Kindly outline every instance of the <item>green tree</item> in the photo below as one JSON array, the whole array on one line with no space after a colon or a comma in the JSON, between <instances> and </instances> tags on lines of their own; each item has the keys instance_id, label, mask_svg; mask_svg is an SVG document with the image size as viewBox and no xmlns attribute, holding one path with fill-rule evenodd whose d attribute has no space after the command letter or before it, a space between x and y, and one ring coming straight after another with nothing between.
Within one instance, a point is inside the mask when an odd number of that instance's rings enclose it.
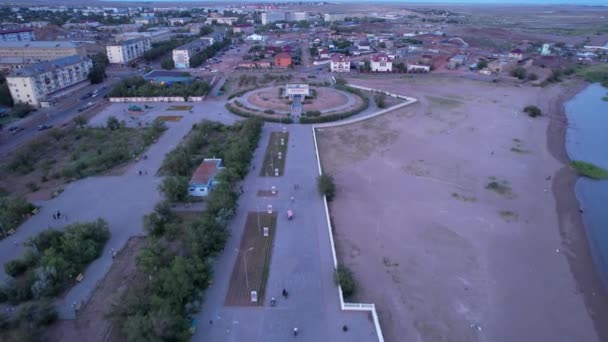
<instances>
[{"instance_id":1,"label":"green tree","mask_svg":"<svg viewBox=\"0 0 608 342\"><path fill-rule=\"evenodd\" d=\"M188 178L181 176L170 176L165 178L159 186L159 190L163 193L166 199L172 202L182 202L186 200L188 195L187 193L188 185Z\"/></svg>"},{"instance_id":2,"label":"green tree","mask_svg":"<svg viewBox=\"0 0 608 342\"><path fill-rule=\"evenodd\" d=\"M88 75L88 78L91 84L97 84L102 83L105 79L106 78L105 69L99 66L94 66L91 70Z\"/></svg>"},{"instance_id":3,"label":"green tree","mask_svg":"<svg viewBox=\"0 0 608 342\"><path fill-rule=\"evenodd\" d=\"M531 105L524 107L524 112L528 114L531 117L535 117L543 115L541 109L536 106L532 105Z\"/></svg>"},{"instance_id":4,"label":"green tree","mask_svg":"<svg viewBox=\"0 0 608 342\"><path fill-rule=\"evenodd\" d=\"M353 275L350 269L343 265L339 265L336 271L335 276L335 282L341 286L344 298L350 298L354 293L356 288Z\"/></svg>"},{"instance_id":5,"label":"green tree","mask_svg":"<svg viewBox=\"0 0 608 342\"><path fill-rule=\"evenodd\" d=\"M164 59L161 63L161 67L166 70L172 70L175 68L175 64L173 60L174 59L168 58L166 59Z\"/></svg>"},{"instance_id":6,"label":"green tree","mask_svg":"<svg viewBox=\"0 0 608 342\"><path fill-rule=\"evenodd\" d=\"M121 125L118 119L114 116L109 116L106 123L106 128L110 129L111 130L116 130L121 128Z\"/></svg>"},{"instance_id":7,"label":"green tree","mask_svg":"<svg viewBox=\"0 0 608 342\"><path fill-rule=\"evenodd\" d=\"M480 59L477 64L477 69L480 70L487 68L488 64L488 62L484 59Z\"/></svg>"},{"instance_id":8,"label":"green tree","mask_svg":"<svg viewBox=\"0 0 608 342\"><path fill-rule=\"evenodd\" d=\"M382 93L381 93L374 95L374 100L378 108L386 108L386 101L385 103L386 98L386 94Z\"/></svg>"},{"instance_id":9,"label":"green tree","mask_svg":"<svg viewBox=\"0 0 608 342\"><path fill-rule=\"evenodd\" d=\"M80 128L83 128L88 122L88 121L87 117L81 114L73 118L73 122Z\"/></svg>"},{"instance_id":10,"label":"green tree","mask_svg":"<svg viewBox=\"0 0 608 342\"><path fill-rule=\"evenodd\" d=\"M326 197L328 201L332 201L335 195L335 190L336 192L334 181L332 176L325 174L321 174L323 175L318 176L317 181L318 190L320 194L326 196Z\"/></svg>"},{"instance_id":11,"label":"green tree","mask_svg":"<svg viewBox=\"0 0 608 342\"><path fill-rule=\"evenodd\" d=\"M518 78L518 79L522 80L526 78L527 72L523 67L517 67L511 71L510 75Z\"/></svg>"}]
</instances>

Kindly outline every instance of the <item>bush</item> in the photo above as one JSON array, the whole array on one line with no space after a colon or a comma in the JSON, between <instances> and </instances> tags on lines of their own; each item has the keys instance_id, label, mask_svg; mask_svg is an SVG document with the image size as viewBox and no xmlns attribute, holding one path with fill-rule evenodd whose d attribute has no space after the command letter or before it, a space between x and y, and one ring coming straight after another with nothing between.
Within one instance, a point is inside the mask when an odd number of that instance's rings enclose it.
<instances>
[{"instance_id":1,"label":"bush","mask_svg":"<svg viewBox=\"0 0 608 342\"><path fill-rule=\"evenodd\" d=\"M542 115L542 111L537 106L531 105L530 106L526 106L524 109L524 112L528 114L531 117L535 117L540 116Z\"/></svg>"},{"instance_id":2,"label":"bush","mask_svg":"<svg viewBox=\"0 0 608 342\"><path fill-rule=\"evenodd\" d=\"M309 111L305 112L305 116L312 117L319 117L321 114L321 112L316 110L314 111Z\"/></svg>"},{"instance_id":3,"label":"bush","mask_svg":"<svg viewBox=\"0 0 608 342\"><path fill-rule=\"evenodd\" d=\"M175 64L173 60L174 59L166 58L168 59L164 59L161 63L161 67L166 70L172 70L175 68Z\"/></svg>"},{"instance_id":4,"label":"bush","mask_svg":"<svg viewBox=\"0 0 608 342\"><path fill-rule=\"evenodd\" d=\"M374 97L375 102L379 109L380 108L382 109L387 107L385 102L386 96L384 93L378 93L380 94L376 94Z\"/></svg>"},{"instance_id":5,"label":"bush","mask_svg":"<svg viewBox=\"0 0 608 342\"><path fill-rule=\"evenodd\" d=\"M266 109L268 110L264 110L264 113L269 114L273 114L275 113L274 110L270 109Z\"/></svg>"},{"instance_id":6,"label":"bush","mask_svg":"<svg viewBox=\"0 0 608 342\"><path fill-rule=\"evenodd\" d=\"M13 196L0 196L0 238L7 236L9 231L18 227L31 213L35 208L32 204L28 203L23 197Z\"/></svg>"},{"instance_id":7,"label":"bush","mask_svg":"<svg viewBox=\"0 0 608 342\"><path fill-rule=\"evenodd\" d=\"M527 80L532 81L538 80L538 75L534 73L529 73L527 76Z\"/></svg>"},{"instance_id":8,"label":"bush","mask_svg":"<svg viewBox=\"0 0 608 342\"><path fill-rule=\"evenodd\" d=\"M356 288L353 275L350 269L343 265L339 265L335 273L334 279L337 285L338 285L342 288L342 292L345 299L350 298L355 292Z\"/></svg>"},{"instance_id":9,"label":"bush","mask_svg":"<svg viewBox=\"0 0 608 342\"><path fill-rule=\"evenodd\" d=\"M511 71L511 76L516 77L521 80L525 79L527 74L527 70L522 67L517 67Z\"/></svg>"},{"instance_id":10,"label":"bush","mask_svg":"<svg viewBox=\"0 0 608 342\"><path fill-rule=\"evenodd\" d=\"M28 328L33 329L53 323L58 317L56 310L52 303L48 301L38 301L36 302L26 303L20 306L15 318L19 325L23 327L24 326Z\"/></svg>"},{"instance_id":11,"label":"bush","mask_svg":"<svg viewBox=\"0 0 608 342\"><path fill-rule=\"evenodd\" d=\"M336 192L334 181L332 176L325 174L321 175L317 177L317 182L318 190L320 194L326 196L326 197L328 201L332 201L335 195L335 190Z\"/></svg>"},{"instance_id":12,"label":"bush","mask_svg":"<svg viewBox=\"0 0 608 342\"><path fill-rule=\"evenodd\" d=\"M114 116L109 116L106 123L106 128L110 129L111 130L116 130L121 128L121 125L118 119Z\"/></svg>"},{"instance_id":13,"label":"bush","mask_svg":"<svg viewBox=\"0 0 608 342\"><path fill-rule=\"evenodd\" d=\"M230 103L226 103L225 108L232 113L239 116L247 118L258 118L261 120L268 122L276 122L285 124L289 124L293 123L293 119L289 117L284 119L277 117L271 117L265 116L260 113L260 115L252 114L248 112L235 107Z\"/></svg>"},{"instance_id":14,"label":"bush","mask_svg":"<svg viewBox=\"0 0 608 342\"><path fill-rule=\"evenodd\" d=\"M24 273L28 269L28 265L24 262L22 260L16 259L17 260L12 260L5 263L4 268L5 272L9 275L13 277L16 277Z\"/></svg>"}]
</instances>

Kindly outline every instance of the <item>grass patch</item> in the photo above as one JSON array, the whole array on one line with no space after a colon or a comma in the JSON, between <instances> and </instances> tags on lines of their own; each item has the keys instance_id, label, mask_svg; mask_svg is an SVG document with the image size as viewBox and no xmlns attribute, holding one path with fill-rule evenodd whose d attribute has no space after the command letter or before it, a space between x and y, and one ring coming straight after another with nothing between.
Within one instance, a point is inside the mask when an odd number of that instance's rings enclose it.
<instances>
[{"instance_id":1,"label":"grass patch","mask_svg":"<svg viewBox=\"0 0 608 342\"><path fill-rule=\"evenodd\" d=\"M501 181L496 179L495 177L491 177L489 178L490 182L484 187L489 190L493 191L508 198L515 198L516 196L512 191L511 187L509 185L508 181L504 180Z\"/></svg>"},{"instance_id":2,"label":"grass patch","mask_svg":"<svg viewBox=\"0 0 608 342\"><path fill-rule=\"evenodd\" d=\"M593 179L600 180L608 179L608 171L591 163L586 162L582 161L571 161L570 166L577 171L579 175Z\"/></svg>"},{"instance_id":3,"label":"grass patch","mask_svg":"<svg viewBox=\"0 0 608 342\"><path fill-rule=\"evenodd\" d=\"M593 65L582 67L577 70L577 74L585 78L588 82L595 83L601 83L604 87L608 87L608 64L604 63L605 64L601 64Z\"/></svg>"},{"instance_id":4,"label":"grass patch","mask_svg":"<svg viewBox=\"0 0 608 342\"><path fill-rule=\"evenodd\" d=\"M174 105L169 107L165 110L170 111L188 111L192 110L193 106L183 105Z\"/></svg>"},{"instance_id":5,"label":"grass patch","mask_svg":"<svg viewBox=\"0 0 608 342\"><path fill-rule=\"evenodd\" d=\"M464 202L476 202L476 197L472 196L468 196L462 195L458 193L455 192L450 195L454 198L460 200Z\"/></svg>"},{"instance_id":6,"label":"grass patch","mask_svg":"<svg viewBox=\"0 0 608 342\"><path fill-rule=\"evenodd\" d=\"M249 212L247 218L245 225L245 229L241 241L237 259L235 263L231 277L229 288L225 301L225 305L236 306L260 306L264 304L265 290L268 276L272 250L272 245L276 231L277 211L270 214L266 212ZM251 302L251 291L257 291L258 298L257 302ZM263 227L269 227L269 236L265 237L263 234ZM244 268L247 263L247 269Z\"/></svg>"},{"instance_id":7,"label":"grass patch","mask_svg":"<svg viewBox=\"0 0 608 342\"><path fill-rule=\"evenodd\" d=\"M289 134L286 132L272 132L266 149L263 165L260 171L260 176L275 177L275 170L278 169L278 175L281 176L284 174L284 170L287 148L289 141ZM282 138L285 144L281 145L281 140ZM281 158L278 157L279 151L281 154Z\"/></svg>"},{"instance_id":8,"label":"grass patch","mask_svg":"<svg viewBox=\"0 0 608 342\"><path fill-rule=\"evenodd\" d=\"M457 100L443 97L427 96L426 96L429 101L433 104L441 106L452 107L456 107L462 105L462 102Z\"/></svg>"},{"instance_id":9,"label":"grass patch","mask_svg":"<svg viewBox=\"0 0 608 342\"><path fill-rule=\"evenodd\" d=\"M499 213L502 218L507 222L513 222L518 220L518 215L515 213L511 211L500 211Z\"/></svg>"},{"instance_id":10,"label":"grass patch","mask_svg":"<svg viewBox=\"0 0 608 342\"><path fill-rule=\"evenodd\" d=\"M163 122L156 120L149 126L141 128L129 128L117 122L115 126L103 128L84 127L64 130L54 129L43 134L16 150L7 157L0 168L0 185L13 193L22 194L30 192L39 185L50 180L55 180L51 186L66 182L99 174L132 160L143 153L147 147L151 144L165 131L166 127ZM31 184L38 184L34 188Z\"/></svg>"}]
</instances>

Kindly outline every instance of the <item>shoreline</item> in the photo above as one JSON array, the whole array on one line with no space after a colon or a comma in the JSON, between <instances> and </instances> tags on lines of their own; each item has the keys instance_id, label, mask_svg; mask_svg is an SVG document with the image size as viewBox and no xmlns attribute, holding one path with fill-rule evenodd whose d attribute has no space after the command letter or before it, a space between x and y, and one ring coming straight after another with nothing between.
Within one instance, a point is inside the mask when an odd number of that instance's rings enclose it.
<instances>
[{"instance_id":1,"label":"shoreline","mask_svg":"<svg viewBox=\"0 0 608 342\"><path fill-rule=\"evenodd\" d=\"M586 229L579 211L580 205L575 193L575 185L579 176L569 165L570 160L565 146L568 123L564 105L581 91L587 87L590 83L579 81L572 85L568 85L567 89L555 99L548 103L549 121L546 132L548 151L564 166L555 173L552 182L552 189L556 204L562 247L567 258L570 270L577 284L576 291L583 296L586 309L593 322L595 330L600 340L608 342L608 327L605 323L608 319L608 294L595 268Z\"/></svg>"}]
</instances>

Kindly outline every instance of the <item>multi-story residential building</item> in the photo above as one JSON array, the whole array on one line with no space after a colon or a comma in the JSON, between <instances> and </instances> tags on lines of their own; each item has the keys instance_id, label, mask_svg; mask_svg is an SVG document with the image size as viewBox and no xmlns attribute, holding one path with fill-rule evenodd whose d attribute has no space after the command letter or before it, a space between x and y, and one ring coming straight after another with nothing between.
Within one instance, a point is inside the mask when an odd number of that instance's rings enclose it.
<instances>
[{"instance_id":1,"label":"multi-story residential building","mask_svg":"<svg viewBox=\"0 0 608 342\"><path fill-rule=\"evenodd\" d=\"M286 19L285 12L278 12L273 11L269 12L263 12L261 15L261 20L263 25L266 25L270 23L287 20Z\"/></svg>"},{"instance_id":2,"label":"multi-story residential building","mask_svg":"<svg viewBox=\"0 0 608 342\"><path fill-rule=\"evenodd\" d=\"M343 20L347 17L346 16L345 14L333 14L328 13L324 14L324 21L328 22L345 21Z\"/></svg>"},{"instance_id":3,"label":"multi-story residential building","mask_svg":"<svg viewBox=\"0 0 608 342\"><path fill-rule=\"evenodd\" d=\"M33 41L29 42L2 42L0 45L0 57L23 57L31 60L31 63L41 61L51 60L68 56L77 55L86 56L86 50L82 47L74 43L65 41Z\"/></svg>"},{"instance_id":4,"label":"multi-story residential building","mask_svg":"<svg viewBox=\"0 0 608 342\"><path fill-rule=\"evenodd\" d=\"M117 42L144 38L150 39L151 43L166 41L179 34L170 30L166 29L151 29L144 32L126 32L119 34L114 35Z\"/></svg>"},{"instance_id":5,"label":"multi-story residential building","mask_svg":"<svg viewBox=\"0 0 608 342\"><path fill-rule=\"evenodd\" d=\"M288 12L287 11L285 20L290 21L301 21L308 20L309 18L309 16L307 12Z\"/></svg>"},{"instance_id":6,"label":"multi-story residential building","mask_svg":"<svg viewBox=\"0 0 608 342\"><path fill-rule=\"evenodd\" d=\"M343 54L335 54L331 57L330 68L331 72L349 72L351 63L350 58L346 56Z\"/></svg>"},{"instance_id":7,"label":"multi-story residential building","mask_svg":"<svg viewBox=\"0 0 608 342\"><path fill-rule=\"evenodd\" d=\"M379 55L374 55L370 60L370 67L371 71L376 72L391 72L392 70L392 61L394 60L387 55L385 54L377 54Z\"/></svg>"},{"instance_id":8,"label":"multi-story residential building","mask_svg":"<svg viewBox=\"0 0 608 342\"><path fill-rule=\"evenodd\" d=\"M106 50L108 58L110 63L117 64L125 64L143 56L143 54L151 48L151 44L150 39L146 38L142 38L138 39L133 39L119 42L115 44L106 46Z\"/></svg>"},{"instance_id":9,"label":"multi-story residential building","mask_svg":"<svg viewBox=\"0 0 608 342\"><path fill-rule=\"evenodd\" d=\"M5 30L0 30L0 42L10 42L31 41L35 41L35 35L33 30L29 28L19 28L21 29Z\"/></svg>"},{"instance_id":10,"label":"multi-story residential building","mask_svg":"<svg viewBox=\"0 0 608 342\"><path fill-rule=\"evenodd\" d=\"M135 24L148 25L155 24L157 20L153 17L142 17L138 18L133 18L133 23Z\"/></svg>"},{"instance_id":11,"label":"multi-story residential building","mask_svg":"<svg viewBox=\"0 0 608 342\"><path fill-rule=\"evenodd\" d=\"M44 101L47 95L86 80L92 66L92 61L88 58L76 55L33 64L20 69L15 69L5 78L11 95L15 104L20 102L30 104L34 106L40 106L41 101Z\"/></svg>"},{"instance_id":12,"label":"multi-story residential building","mask_svg":"<svg viewBox=\"0 0 608 342\"><path fill-rule=\"evenodd\" d=\"M251 34L254 33L255 29L254 25L250 24L238 24L234 26L233 31L235 33Z\"/></svg>"},{"instance_id":13,"label":"multi-story residential building","mask_svg":"<svg viewBox=\"0 0 608 342\"><path fill-rule=\"evenodd\" d=\"M172 57L176 68L190 68L190 60L193 56L202 51L209 45L208 41L206 40L199 39L183 45L177 48L172 51Z\"/></svg>"}]
</instances>

